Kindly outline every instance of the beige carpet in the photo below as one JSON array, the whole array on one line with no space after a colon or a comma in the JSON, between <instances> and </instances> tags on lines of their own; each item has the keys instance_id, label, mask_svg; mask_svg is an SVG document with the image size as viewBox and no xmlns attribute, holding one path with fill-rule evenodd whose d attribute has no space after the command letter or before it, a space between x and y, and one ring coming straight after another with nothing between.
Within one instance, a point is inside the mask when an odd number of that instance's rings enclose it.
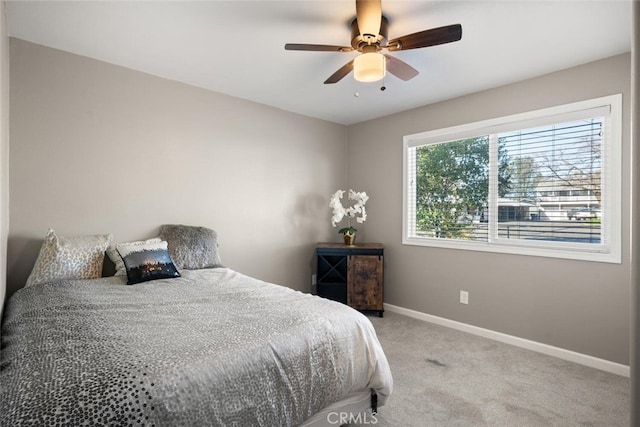
<instances>
[{"instance_id":1,"label":"beige carpet","mask_svg":"<svg viewBox=\"0 0 640 427\"><path fill-rule=\"evenodd\" d=\"M386 311L384 318L370 316L389 361L394 377L394 392L385 406L381 407L377 417L368 420L360 426L370 425L399 427L412 426L428 427L435 426L600 426L607 427L628 426L630 422L630 379L530 351Z\"/></svg>"}]
</instances>

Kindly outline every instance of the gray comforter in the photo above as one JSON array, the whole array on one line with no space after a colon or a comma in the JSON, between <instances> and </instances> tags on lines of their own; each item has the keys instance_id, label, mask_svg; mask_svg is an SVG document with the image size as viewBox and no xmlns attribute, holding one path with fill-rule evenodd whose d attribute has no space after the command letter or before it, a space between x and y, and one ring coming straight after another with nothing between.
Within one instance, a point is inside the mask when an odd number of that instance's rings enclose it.
<instances>
[{"instance_id":1,"label":"gray comforter","mask_svg":"<svg viewBox=\"0 0 640 427\"><path fill-rule=\"evenodd\" d=\"M185 426L216 425L243 426L296 426L323 408L358 391L372 389L378 394L378 405L383 405L393 386L389 367L371 324L366 317L344 305L250 278L228 268L182 271L183 277L126 286L122 277L48 283L21 289L9 300L3 324L0 370L0 424L5 425L124 425Z\"/></svg>"}]
</instances>

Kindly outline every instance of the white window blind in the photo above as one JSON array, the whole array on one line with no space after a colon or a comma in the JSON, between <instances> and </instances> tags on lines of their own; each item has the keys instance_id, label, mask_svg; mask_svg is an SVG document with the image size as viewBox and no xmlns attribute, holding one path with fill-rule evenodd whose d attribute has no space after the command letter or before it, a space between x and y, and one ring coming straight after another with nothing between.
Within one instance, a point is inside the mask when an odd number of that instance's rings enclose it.
<instances>
[{"instance_id":1,"label":"white window blind","mask_svg":"<svg viewBox=\"0 0 640 427\"><path fill-rule=\"evenodd\" d=\"M497 238L570 243L584 243L594 246L607 243L603 238L601 225L602 219L602 143L604 117L592 117L587 119L498 134L498 143L507 154L507 175L508 183L499 194L497 205ZM596 250L606 250L605 246Z\"/></svg>"}]
</instances>

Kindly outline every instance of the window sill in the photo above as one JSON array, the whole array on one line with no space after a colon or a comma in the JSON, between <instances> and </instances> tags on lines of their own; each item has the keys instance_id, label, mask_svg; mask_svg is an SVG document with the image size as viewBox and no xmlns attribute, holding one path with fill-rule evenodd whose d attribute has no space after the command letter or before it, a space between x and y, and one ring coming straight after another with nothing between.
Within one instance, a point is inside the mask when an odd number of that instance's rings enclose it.
<instances>
[{"instance_id":1,"label":"window sill","mask_svg":"<svg viewBox=\"0 0 640 427\"><path fill-rule=\"evenodd\" d=\"M621 252L620 248L611 248L606 252L598 252L591 250L580 250L573 247L567 247L567 250L538 247L534 245L528 246L523 246L520 241L517 245L502 243L491 243L475 241L455 241L446 239L428 238L412 238L404 237L402 243L403 245L416 246L435 247L444 249L465 250L531 256L598 262L612 263L621 264Z\"/></svg>"}]
</instances>

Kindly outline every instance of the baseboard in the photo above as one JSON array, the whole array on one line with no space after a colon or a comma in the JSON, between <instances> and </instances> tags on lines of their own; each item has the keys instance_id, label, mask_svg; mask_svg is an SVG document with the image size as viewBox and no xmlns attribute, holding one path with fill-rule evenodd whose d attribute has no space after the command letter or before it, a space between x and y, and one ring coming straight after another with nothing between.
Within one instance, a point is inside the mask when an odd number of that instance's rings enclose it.
<instances>
[{"instance_id":1,"label":"baseboard","mask_svg":"<svg viewBox=\"0 0 640 427\"><path fill-rule=\"evenodd\" d=\"M525 339L479 327L424 313L386 303L383 304L385 310L428 322L458 330L515 346L583 365L621 376L630 377L630 367L628 366L572 351Z\"/></svg>"}]
</instances>

